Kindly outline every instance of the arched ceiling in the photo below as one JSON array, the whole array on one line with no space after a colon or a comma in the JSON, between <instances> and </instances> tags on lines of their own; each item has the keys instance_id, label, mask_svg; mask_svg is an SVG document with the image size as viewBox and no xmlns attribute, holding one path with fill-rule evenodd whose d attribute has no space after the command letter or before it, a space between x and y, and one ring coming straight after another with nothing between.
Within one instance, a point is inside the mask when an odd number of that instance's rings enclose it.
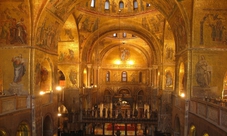
<instances>
[{"instance_id":1,"label":"arched ceiling","mask_svg":"<svg viewBox=\"0 0 227 136\"><path fill-rule=\"evenodd\" d=\"M161 55L164 47L165 41L165 33L172 33L172 37L166 40L171 43L171 45L175 46L174 41L173 34L168 23L168 19L171 15L176 7L176 2L169 0L156 1L142 0L137 0L138 4L138 8L133 10L133 0L122 0L124 3L124 8L122 9L119 8L119 0L109 0L110 6L109 10L104 10L105 4L105 0L101 1L96 0L95 7L91 7L91 0L88 1L78 0L75 5L76 6L70 10L75 19L76 24L78 29L78 38L80 38L80 45L82 60L84 60L88 63L94 63L94 61L103 61L100 59L109 58L104 56L109 53L108 50L118 47L124 49L124 45L128 48L136 48L131 51L138 51L137 54L142 54L141 57L151 61L147 63L147 66L152 64L156 64L161 61ZM61 7L63 2L59 2L59 6L55 3L55 7ZM123 37L123 33L127 33L127 37ZM116 37L112 36L117 33Z\"/></svg>"}]
</instances>

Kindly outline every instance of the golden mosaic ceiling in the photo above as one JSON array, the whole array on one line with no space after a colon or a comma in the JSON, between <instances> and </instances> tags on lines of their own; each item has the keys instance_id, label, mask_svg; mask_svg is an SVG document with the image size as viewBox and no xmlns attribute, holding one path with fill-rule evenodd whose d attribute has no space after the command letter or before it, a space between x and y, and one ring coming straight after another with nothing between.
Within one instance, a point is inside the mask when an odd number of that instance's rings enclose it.
<instances>
[{"instance_id":1,"label":"golden mosaic ceiling","mask_svg":"<svg viewBox=\"0 0 227 136\"><path fill-rule=\"evenodd\" d=\"M101 36L102 39L91 44L97 45L102 46L98 48L103 51L108 46L115 47L120 44L131 45L135 45L135 47L140 48L149 52L153 52L149 44L154 44L143 40L147 38L143 37L145 33L149 33L152 35L154 42L163 42L163 32L165 23L165 19L163 15L151 4L141 0L137 0L138 8L134 9L133 6L133 1L127 0L121 1L124 3L124 7L122 8L119 7L119 1L114 1L109 1L109 9L105 9L105 1L97 1L94 7L91 6L91 2L82 2L76 5L74 13L73 13L76 18L78 25L80 36L84 37L88 37L92 34L95 39L100 39ZM123 33L127 33L127 37L123 38ZM112 35L117 32L117 38ZM150 57L149 53L145 53ZM86 44L85 44L81 46L86 46Z\"/></svg>"},{"instance_id":2,"label":"golden mosaic ceiling","mask_svg":"<svg viewBox=\"0 0 227 136\"><path fill-rule=\"evenodd\" d=\"M165 18L171 13L170 11L175 7L173 2L165 0L159 3L153 1L149 2L150 1L137 0L137 6L135 9L132 0L109 0L109 6L106 10L105 7L106 1L96 1L93 6L91 0L87 1L77 1L75 7L72 8L70 4L67 10L71 10L75 22L76 22L79 40L80 45L80 49L82 49L82 56L84 56L87 61L92 61L91 58L97 58L103 59L110 51L117 52L121 48L127 47L132 49L131 50L143 55L146 58L152 58L156 55L160 54L161 49L164 43L163 37L165 28L171 31ZM58 16L64 20L65 15L60 15L61 11L58 9L64 4L55 4L51 3L59 12L55 12ZM68 19L64 24L69 24L74 21L72 19ZM124 4L123 8L119 8L119 2L123 2ZM169 39L174 39L171 35ZM65 3L71 3L69 1ZM97 57L97 53L99 56Z\"/></svg>"}]
</instances>

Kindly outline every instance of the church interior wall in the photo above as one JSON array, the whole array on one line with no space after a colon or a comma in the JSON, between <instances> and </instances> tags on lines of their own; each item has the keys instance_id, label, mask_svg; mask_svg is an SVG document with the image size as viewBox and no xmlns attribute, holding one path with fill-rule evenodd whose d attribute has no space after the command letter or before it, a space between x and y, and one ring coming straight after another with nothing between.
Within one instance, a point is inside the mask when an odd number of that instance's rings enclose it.
<instances>
[{"instance_id":1,"label":"church interior wall","mask_svg":"<svg viewBox=\"0 0 227 136\"><path fill-rule=\"evenodd\" d=\"M57 108L57 104L52 102L58 99L55 88L58 83L58 70L62 71L65 77L64 84L65 97L69 98L65 101L65 105L69 111L80 114L80 110L91 108L96 104L102 104L104 100L105 90L111 90L111 98L119 95L120 90L129 90L131 96L135 99L140 91L144 91L144 102L153 105L154 110L158 109L158 97L155 92L161 96L163 92L168 91L175 93L180 92L182 88L186 94L186 98L195 97L222 97L222 93L224 86L224 79L227 69L224 61L227 57L226 53L227 35L227 27L225 23L226 17L226 0L219 0L219 2L212 0L195 0L192 13L192 2L189 0L183 0L182 4L186 7L187 11L176 9L170 12L167 11L174 9L173 3L170 3L170 7L162 10L168 20L165 31L171 28L173 32L170 37L166 37L162 40L162 34L158 34L154 36L146 36L156 39L154 43L158 47L152 47L156 52L151 51L131 50L132 58L138 62L136 67L126 65L122 66L112 65L112 58L119 57L119 54L115 53L120 48L116 48L104 56L100 68L96 62L95 57L99 57L99 51L95 54L89 54L93 49L93 40L88 40L99 36L90 33L95 31L97 24L92 27L88 25L83 26L79 19L86 13L79 12L69 16L62 11L56 10L60 7L55 7L54 2L37 2L37 5L27 0L3 0L1 2L1 18L0 52L1 56L0 75L0 83L2 91L8 95L21 95L19 94L33 95L31 102L31 110L19 111L11 114L7 114L0 118L0 122L4 124L1 128L7 128L6 131L12 135L16 134L17 128L11 123L18 124L23 120L31 124L36 124L35 129L31 126L31 133L41 134L43 117L50 116L54 127L54 133L57 132L57 119L55 112ZM213 125L190 113L188 124L195 124L198 131L197 134L202 135L205 131L212 135L225 135L225 132L217 128ZM27 34L18 41L15 36L9 37L9 34L13 35L13 29L9 29L9 25L14 25L19 22L25 26ZM180 119L181 134L185 134L184 126L187 123L184 116L187 113L173 106L172 115L172 126L174 126L174 116L178 115ZM26 69L22 79L15 79L14 59L23 62ZM71 12L76 4L68 1L64 6L69 7L64 10ZM126 71L128 75L127 84L121 81L121 72ZM135 21L132 25L123 24L127 29L131 29L140 21ZM111 82L106 82L106 74L109 70ZM39 96L40 91L46 91L46 96ZM110 28L112 29L116 26L109 21L105 24L111 24ZM92 21L93 25L96 21L97 17L93 16ZM133 32L142 30L137 26ZM143 32L149 32L148 28L143 28ZM181 63L183 63L183 74L181 74ZM151 69L152 65L157 65L157 69ZM95 83L100 84L99 88L95 88ZM106 46L105 41L102 41L102 47ZM140 82L139 75L142 71L142 78ZM205 72L206 77L198 75ZM163 58L160 62L155 60L159 60L158 57ZM129 18L123 18L128 22ZM84 74L84 68L88 73ZM89 18L85 17L83 21ZM150 102L147 100L153 98ZM201 71L204 67L205 71ZM83 97L79 97L81 93ZM181 14L185 15L183 18ZM97 67L97 74L95 67Z\"/></svg>"}]
</instances>

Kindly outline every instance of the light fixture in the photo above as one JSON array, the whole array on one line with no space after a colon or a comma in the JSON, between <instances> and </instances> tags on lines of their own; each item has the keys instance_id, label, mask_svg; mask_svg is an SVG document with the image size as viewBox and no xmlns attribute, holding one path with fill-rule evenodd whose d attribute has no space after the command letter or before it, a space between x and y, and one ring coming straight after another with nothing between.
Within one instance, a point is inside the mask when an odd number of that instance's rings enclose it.
<instances>
[{"instance_id":1,"label":"light fixture","mask_svg":"<svg viewBox=\"0 0 227 136\"><path fill-rule=\"evenodd\" d=\"M115 60L115 62L113 62L117 65L120 65L121 63L121 61L119 60Z\"/></svg>"},{"instance_id":2,"label":"light fixture","mask_svg":"<svg viewBox=\"0 0 227 136\"><path fill-rule=\"evenodd\" d=\"M183 92L181 92L180 95L183 99L185 97L185 93Z\"/></svg>"},{"instance_id":3,"label":"light fixture","mask_svg":"<svg viewBox=\"0 0 227 136\"><path fill-rule=\"evenodd\" d=\"M61 91L62 89L62 87L61 86L57 86L56 89L57 91Z\"/></svg>"},{"instance_id":4,"label":"light fixture","mask_svg":"<svg viewBox=\"0 0 227 136\"><path fill-rule=\"evenodd\" d=\"M87 74L87 70L85 68L83 72L85 74Z\"/></svg>"},{"instance_id":5,"label":"light fixture","mask_svg":"<svg viewBox=\"0 0 227 136\"><path fill-rule=\"evenodd\" d=\"M44 95L46 93L44 91L40 91L39 93L40 95Z\"/></svg>"},{"instance_id":6,"label":"light fixture","mask_svg":"<svg viewBox=\"0 0 227 136\"><path fill-rule=\"evenodd\" d=\"M127 64L132 65L134 64L134 61L130 60L129 61L128 59Z\"/></svg>"}]
</instances>

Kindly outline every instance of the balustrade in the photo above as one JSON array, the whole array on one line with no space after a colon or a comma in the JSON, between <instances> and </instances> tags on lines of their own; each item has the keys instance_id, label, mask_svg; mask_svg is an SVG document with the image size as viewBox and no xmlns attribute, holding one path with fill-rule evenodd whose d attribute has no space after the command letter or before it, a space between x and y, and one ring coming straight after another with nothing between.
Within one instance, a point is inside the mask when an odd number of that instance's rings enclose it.
<instances>
[{"instance_id":1,"label":"balustrade","mask_svg":"<svg viewBox=\"0 0 227 136\"><path fill-rule=\"evenodd\" d=\"M157 124L158 116L158 115L157 111L153 111L149 113L148 112L143 112L143 115L141 112L141 116L137 116L134 111L134 113L130 111L125 112L125 114L123 114L117 110L115 110L107 112L107 115L103 114L100 113L104 111L96 110L84 110L82 114L83 115L82 120L82 122L93 122L108 123L106 122L113 123L121 122L128 123L133 123L137 122L144 123L153 124ZM139 112L138 114L140 114ZM149 114L149 117L148 115ZM103 116L100 116L101 115Z\"/></svg>"},{"instance_id":2,"label":"balustrade","mask_svg":"<svg viewBox=\"0 0 227 136\"><path fill-rule=\"evenodd\" d=\"M224 130L225 131L227 131L227 104L226 100L224 100L216 98L206 98L202 99L196 98L191 98L189 102L190 102L189 107L189 113L193 113L192 114L204 119L205 120ZM186 100L179 97L174 97L174 106L179 108L183 110L185 109L185 104Z\"/></svg>"},{"instance_id":3,"label":"balustrade","mask_svg":"<svg viewBox=\"0 0 227 136\"><path fill-rule=\"evenodd\" d=\"M14 112L18 110L21 110L25 109L30 108L30 97L26 95L19 95L21 96L15 95L3 95L1 96L0 97L0 115L6 114L7 113Z\"/></svg>"}]
</instances>

